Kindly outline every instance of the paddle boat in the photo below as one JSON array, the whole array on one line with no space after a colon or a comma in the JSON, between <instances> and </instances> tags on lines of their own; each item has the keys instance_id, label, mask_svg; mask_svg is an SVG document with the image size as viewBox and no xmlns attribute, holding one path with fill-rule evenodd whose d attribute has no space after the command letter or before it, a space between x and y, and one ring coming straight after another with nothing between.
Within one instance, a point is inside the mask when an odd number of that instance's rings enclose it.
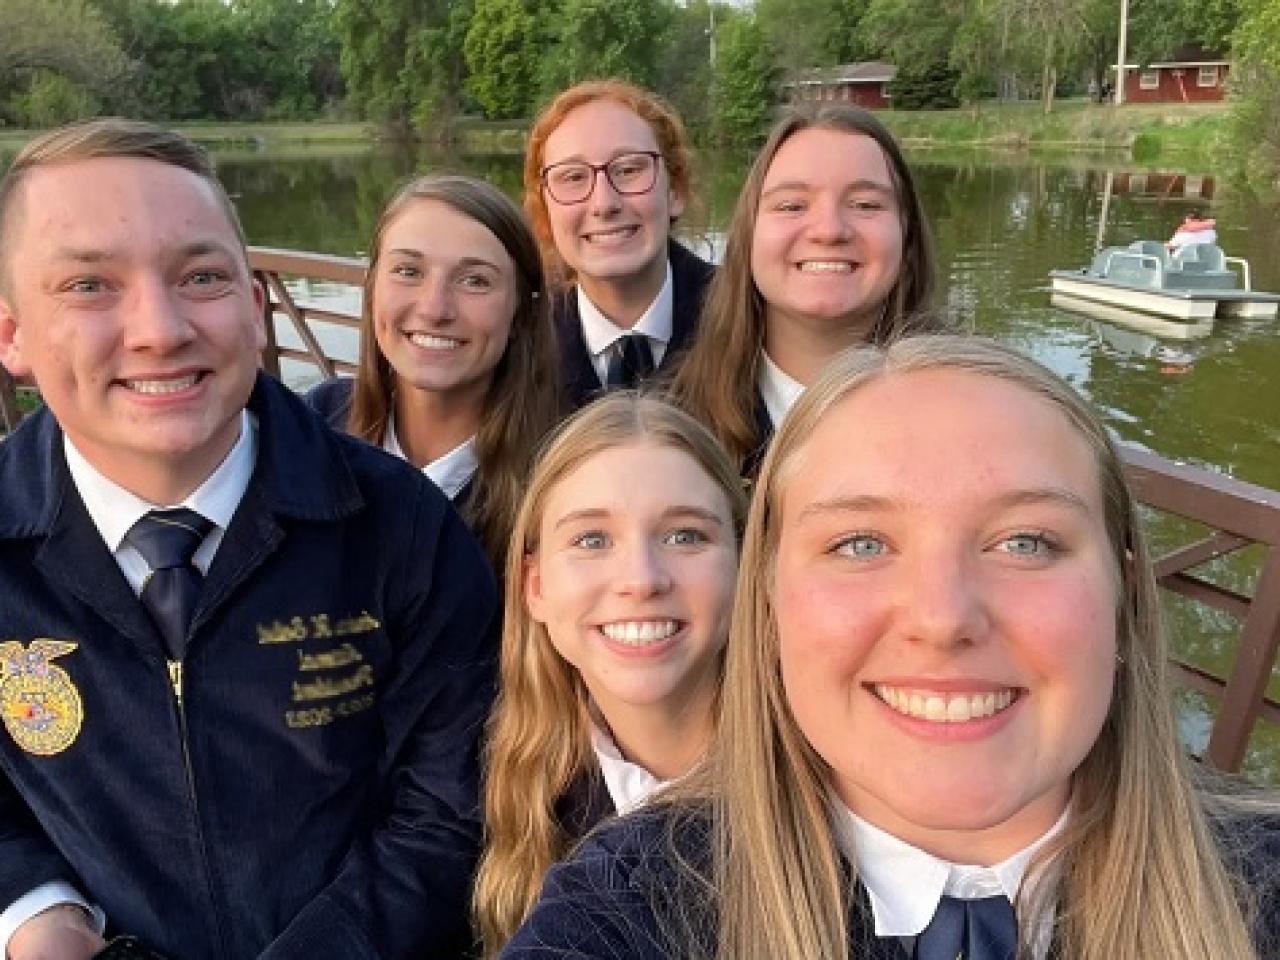
<instances>
[{"instance_id":1,"label":"paddle boat","mask_svg":"<svg viewBox=\"0 0 1280 960\"><path fill-rule=\"evenodd\" d=\"M1162 241L1137 241L1126 247L1107 247L1098 253L1089 267L1078 270L1051 270L1052 292L1095 303L1185 321L1211 322L1217 316L1267 319L1276 317L1280 304L1280 295L1252 290L1249 263L1242 258L1226 256L1218 244L1200 243L1182 247L1172 255Z\"/></svg>"}]
</instances>

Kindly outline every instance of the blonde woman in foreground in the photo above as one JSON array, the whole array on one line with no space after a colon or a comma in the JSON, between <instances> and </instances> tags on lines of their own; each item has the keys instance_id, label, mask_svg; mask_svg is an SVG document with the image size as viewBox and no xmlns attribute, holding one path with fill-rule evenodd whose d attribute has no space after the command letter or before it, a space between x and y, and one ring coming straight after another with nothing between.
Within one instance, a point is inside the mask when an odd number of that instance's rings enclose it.
<instances>
[{"instance_id":1,"label":"blonde woman in foreground","mask_svg":"<svg viewBox=\"0 0 1280 960\"><path fill-rule=\"evenodd\" d=\"M1177 740L1157 593L1134 505L1115 451L1097 417L1064 382L1018 354L974 339L936 336L853 350L836 361L795 405L765 461L748 525L730 635L719 734L704 776L692 777L660 804L595 833L568 863L552 869L540 900L504 957L707 958L753 960L856 958L966 960L1254 960L1280 957L1280 807L1274 794L1235 797L1185 756Z\"/></svg>"},{"instance_id":2,"label":"blonde woman in foreground","mask_svg":"<svg viewBox=\"0 0 1280 960\"><path fill-rule=\"evenodd\" d=\"M474 913L488 955L494 956L528 914L549 867L602 818L636 808L664 783L680 778L702 759L711 737L746 500L736 472L714 439L691 418L660 400L625 391L607 396L578 413L555 435L538 460L515 525L507 566L507 595L501 657L501 692L491 721L485 793L486 845L476 885Z\"/></svg>"}]
</instances>

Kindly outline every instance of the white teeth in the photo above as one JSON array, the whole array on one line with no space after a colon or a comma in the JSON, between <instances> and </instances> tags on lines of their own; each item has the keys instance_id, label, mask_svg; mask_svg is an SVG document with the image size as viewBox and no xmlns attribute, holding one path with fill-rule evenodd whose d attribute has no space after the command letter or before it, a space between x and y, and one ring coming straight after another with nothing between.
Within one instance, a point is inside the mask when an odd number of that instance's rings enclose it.
<instances>
[{"instance_id":1,"label":"white teeth","mask_svg":"<svg viewBox=\"0 0 1280 960\"><path fill-rule=\"evenodd\" d=\"M853 269L853 265L846 261L804 261L799 264L799 269L803 272L823 272L827 273L846 272L851 272Z\"/></svg>"},{"instance_id":2,"label":"white teeth","mask_svg":"<svg viewBox=\"0 0 1280 960\"><path fill-rule=\"evenodd\" d=\"M895 711L914 718L943 723L958 723L990 717L1006 709L1013 701L1016 695L1012 688L983 694L945 694L898 689L884 684L876 684L874 690L877 696Z\"/></svg>"},{"instance_id":3,"label":"white teeth","mask_svg":"<svg viewBox=\"0 0 1280 960\"><path fill-rule=\"evenodd\" d=\"M629 236L637 231L639 227L631 226L625 226L607 230L593 231L585 236L588 241L610 240L617 239Z\"/></svg>"},{"instance_id":4,"label":"white teeth","mask_svg":"<svg viewBox=\"0 0 1280 960\"><path fill-rule=\"evenodd\" d=\"M169 380L126 380L125 382L129 389L143 394L154 395L160 395L174 393L187 389L194 385L198 379L198 375L193 373L180 378Z\"/></svg>"},{"instance_id":5,"label":"white teeth","mask_svg":"<svg viewBox=\"0 0 1280 960\"><path fill-rule=\"evenodd\" d=\"M675 634L679 628L679 622L672 620L661 620L657 621L625 621L603 624L599 628L610 640L632 646L642 646L664 640Z\"/></svg>"},{"instance_id":6,"label":"white teeth","mask_svg":"<svg viewBox=\"0 0 1280 960\"><path fill-rule=\"evenodd\" d=\"M418 333L410 333L407 338L416 345L424 348L450 350L461 347L464 342L456 338Z\"/></svg>"}]
</instances>

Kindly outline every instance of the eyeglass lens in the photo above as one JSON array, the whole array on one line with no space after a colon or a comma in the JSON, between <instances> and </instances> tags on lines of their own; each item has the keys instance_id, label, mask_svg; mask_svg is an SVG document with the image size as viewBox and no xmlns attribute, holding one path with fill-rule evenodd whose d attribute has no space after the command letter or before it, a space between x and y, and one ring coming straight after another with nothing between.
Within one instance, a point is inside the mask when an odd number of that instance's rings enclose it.
<instances>
[{"instance_id":1,"label":"eyeglass lens","mask_svg":"<svg viewBox=\"0 0 1280 960\"><path fill-rule=\"evenodd\" d=\"M632 153L618 156L606 164L598 165L573 161L550 165L545 172L545 183L554 200L561 203L576 203L586 200L594 190L597 173L603 172L615 191L624 195L642 194L653 188L656 178L657 160L654 155L646 153Z\"/></svg>"}]
</instances>

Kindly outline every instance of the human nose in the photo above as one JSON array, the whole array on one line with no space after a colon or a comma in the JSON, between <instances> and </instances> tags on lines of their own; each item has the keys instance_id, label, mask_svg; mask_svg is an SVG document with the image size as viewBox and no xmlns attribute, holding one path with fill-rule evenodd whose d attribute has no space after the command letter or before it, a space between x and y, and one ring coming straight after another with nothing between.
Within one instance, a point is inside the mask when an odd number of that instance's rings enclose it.
<instances>
[{"instance_id":1,"label":"human nose","mask_svg":"<svg viewBox=\"0 0 1280 960\"><path fill-rule=\"evenodd\" d=\"M666 561L657 545L645 539L637 539L621 551L621 568L619 572L618 585L619 592L627 595L644 597L658 595L670 589L672 580Z\"/></svg>"},{"instance_id":2,"label":"human nose","mask_svg":"<svg viewBox=\"0 0 1280 960\"><path fill-rule=\"evenodd\" d=\"M839 199L833 199L817 203L812 207L811 232L814 238L822 242L835 243L846 242L852 235L852 218L848 209Z\"/></svg>"},{"instance_id":3,"label":"human nose","mask_svg":"<svg viewBox=\"0 0 1280 960\"><path fill-rule=\"evenodd\" d=\"M592 212L596 214L607 214L616 211L621 204L620 195L614 186L605 167L594 167L592 171L592 188L588 198L588 203Z\"/></svg>"},{"instance_id":4,"label":"human nose","mask_svg":"<svg viewBox=\"0 0 1280 960\"><path fill-rule=\"evenodd\" d=\"M127 346L132 349L167 352L178 348L195 338L191 319L185 315L186 306L162 277L144 279L135 285L127 319Z\"/></svg>"},{"instance_id":5,"label":"human nose","mask_svg":"<svg viewBox=\"0 0 1280 960\"><path fill-rule=\"evenodd\" d=\"M456 305L451 284L446 277L429 275L424 280L419 290L415 308L416 315L421 319L437 323L447 322L456 318Z\"/></svg>"},{"instance_id":6,"label":"human nose","mask_svg":"<svg viewBox=\"0 0 1280 960\"><path fill-rule=\"evenodd\" d=\"M899 608L906 639L939 647L969 646L982 642L990 628L989 612L980 574L959 549L947 547L918 552L915 563L908 564L900 591Z\"/></svg>"}]
</instances>

